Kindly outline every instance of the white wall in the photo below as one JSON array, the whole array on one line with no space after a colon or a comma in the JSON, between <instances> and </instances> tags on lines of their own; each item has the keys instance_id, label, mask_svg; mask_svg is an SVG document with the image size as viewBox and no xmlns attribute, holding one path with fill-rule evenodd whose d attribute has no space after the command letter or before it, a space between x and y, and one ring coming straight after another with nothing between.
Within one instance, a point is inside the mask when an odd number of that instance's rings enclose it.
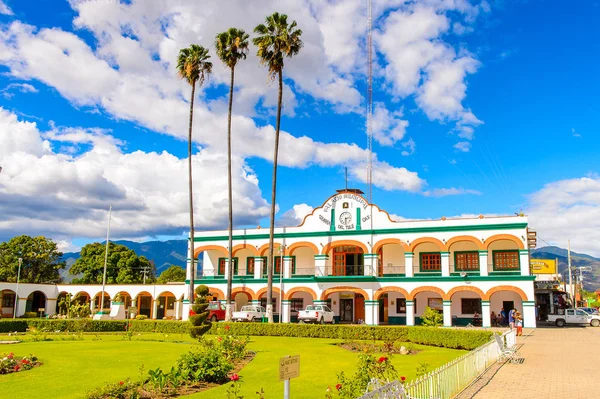
<instances>
[{"instance_id":1,"label":"white wall","mask_svg":"<svg viewBox=\"0 0 600 399\"><path fill-rule=\"evenodd\" d=\"M462 291L454 294L451 299L452 302L451 307L451 312L453 316L464 317L468 317L474 314L463 314L462 309L461 298L469 298L482 299L477 293L468 291Z\"/></svg>"},{"instance_id":2,"label":"white wall","mask_svg":"<svg viewBox=\"0 0 600 399\"><path fill-rule=\"evenodd\" d=\"M312 249L308 247L301 247L294 250L293 254L296 258L296 275L314 275L315 267L314 253Z\"/></svg>"},{"instance_id":3,"label":"white wall","mask_svg":"<svg viewBox=\"0 0 600 399\"><path fill-rule=\"evenodd\" d=\"M437 298L442 299L441 295L435 292L426 291L418 293L415 297L416 302L415 316L421 316L425 310L429 303L428 298Z\"/></svg>"}]
</instances>

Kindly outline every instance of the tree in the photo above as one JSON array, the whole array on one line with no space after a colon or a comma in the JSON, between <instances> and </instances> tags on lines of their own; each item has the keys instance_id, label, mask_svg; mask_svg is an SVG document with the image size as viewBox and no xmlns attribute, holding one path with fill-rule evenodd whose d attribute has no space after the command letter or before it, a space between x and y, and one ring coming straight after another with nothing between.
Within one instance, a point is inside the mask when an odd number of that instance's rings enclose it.
<instances>
[{"instance_id":1,"label":"tree","mask_svg":"<svg viewBox=\"0 0 600 399\"><path fill-rule=\"evenodd\" d=\"M194 296L194 281L196 274L196 269L194 253L194 230L193 207L192 160L192 138L193 112L196 82L201 86L204 82L206 77L212 72L212 63L208 61L209 57L208 50L201 46L193 44L189 48L180 49L177 64L178 75L181 79L185 79L192 87L190 102L190 110L188 136L188 173L189 195L190 229L190 249L189 256L191 267L190 285L188 295L191 303Z\"/></svg>"},{"instance_id":2,"label":"tree","mask_svg":"<svg viewBox=\"0 0 600 399\"><path fill-rule=\"evenodd\" d=\"M165 284L169 282L184 282L186 278L186 271L179 266L172 265L162 272L159 276L157 280L157 284Z\"/></svg>"},{"instance_id":3,"label":"tree","mask_svg":"<svg viewBox=\"0 0 600 399\"><path fill-rule=\"evenodd\" d=\"M107 265L106 284L136 284L143 283L145 273L146 277L146 283L151 283L155 281L155 269L151 262L144 256L139 256L132 250L123 245L113 243L109 243ZM73 275L83 274L81 277L72 279L74 284L101 284L103 279L105 248L105 244L101 243L93 243L83 246L79 257L68 272Z\"/></svg>"},{"instance_id":4,"label":"tree","mask_svg":"<svg viewBox=\"0 0 600 399\"><path fill-rule=\"evenodd\" d=\"M60 270L65 268L65 262L61 260L63 253L58 250L56 243L50 239L43 236L33 237L25 235L20 235L0 244L0 281L16 282L19 265L19 258L23 259L20 272L20 282L29 283L60 282L61 278L59 272Z\"/></svg>"},{"instance_id":5,"label":"tree","mask_svg":"<svg viewBox=\"0 0 600 399\"><path fill-rule=\"evenodd\" d=\"M443 322L443 315L437 310L431 308L427 306L421 317L424 326L435 327L441 326Z\"/></svg>"},{"instance_id":6,"label":"tree","mask_svg":"<svg viewBox=\"0 0 600 399\"><path fill-rule=\"evenodd\" d=\"M193 315L191 315L189 319L192 326L190 330L190 334L192 338L199 338L209 330L211 326L211 322L207 320L209 312L207 309L209 304L209 299L210 294L209 289L206 285L201 285L196 288L196 297L192 306Z\"/></svg>"},{"instance_id":7,"label":"tree","mask_svg":"<svg viewBox=\"0 0 600 399\"><path fill-rule=\"evenodd\" d=\"M278 77L278 99L276 125L274 148L273 165L272 192L269 241L267 298L267 314L269 322L273 323L272 295L274 256L274 249L273 245L276 196L277 163L279 142L283 83L282 73L284 65L284 57L290 58L298 54L303 45L301 38L302 32L295 21L288 25L287 20L287 15L276 12L266 18L265 23L257 26L254 31L258 36L253 39L253 43L259 48L257 54L262 64L268 67L268 73L272 80Z\"/></svg>"},{"instance_id":8,"label":"tree","mask_svg":"<svg viewBox=\"0 0 600 399\"><path fill-rule=\"evenodd\" d=\"M228 186L229 224L228 231L229 235L228 258L227 293L227 302L226 321L231 320L232 284L233 273L232 256L232 237L233 221L232 198L231 135L231 124L233 95L235 68L239 60L245 59L247 54L249 45L248 41L249 35L242 29L231 28L224 32L217 34L215 44L217 54L221 61L230 68L230 80L227 139L228 153Z\"/></svg>"}]
</instances>

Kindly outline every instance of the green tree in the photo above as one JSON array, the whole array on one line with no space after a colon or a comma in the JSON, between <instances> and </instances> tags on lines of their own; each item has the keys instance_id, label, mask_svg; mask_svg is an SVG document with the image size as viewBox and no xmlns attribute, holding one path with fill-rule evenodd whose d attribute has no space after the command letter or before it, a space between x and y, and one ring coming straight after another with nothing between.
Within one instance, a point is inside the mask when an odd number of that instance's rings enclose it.
<instances>
[{"instance_id":1,"label":"green tree","mask_svg":"<svg viewBox=\"0 0 600 399\"><path fill-rule=\"evenodd\" d=\"M193 112L196 83L201 86L212 70L212 63L208 61L209 57L208 50L201 46L192 43L189 48L180 49L177 64L178 75L181 79L185 79L191 86L189 125L188 134L188 174L189 196L190 228L190 248L189 257L192 271L191 276L188 295L190 299L194 297L194 281L196 273L196 268L194 256L194 230L193 207L192 160L192 140Z\"/></svg>"},{"instance_id":2,"label":"green tree","mask_svg":"<svg viewBox=\"0 0 600 399\"><path fill-rule=\"evenodd\" d=\"M195 291L196 295L192 309L194 313L189 319L192 326L190 330L190 334L192 338L199 338L211 328L211 322L207 320L209 312L207 309L209 304L209 299L210 294L209 289L206 285L199 285Z\"/></svg>"},{"instance_id":3,"label":"green tree","mask_svg":"<svg viewBox=\"0 0 600 399\"><path fill-rule=\"evenodd\" d=\"M268 73L272 80L278 77L278 99L273 162L272 197L271 206L268 263L267 310L269 322L273 323L272 300L273 270L274 262L274 248L273 244L276 197L277 165L281 117L282 99L284 58L290 58L298 54L303 45L301 38L302 30L298 29L295 21L288 25L287 20L287 15L276 12L266 18L265 23L257 26L254 31L258 36L253 39L253 43L259 48L257 54L262 64L268 67Z\"/></svg>"},{"instance_id":4,"label":"green tree","mask_svg":"<svg viewBox=\"0 0 600 399\"><path fill-rule=\"evenodd\" d=\"M146 283L153 283L155 280L155 269L153 264L144 256L139 256L132 250L123 245L113 243L109 243L106 280L106 284L138 284L144 282L144 272L146 277ZM82 274L82 276L73 279L73 284L101 284L103 279L104 263L106 245L102 243L92 243L84 246L80 253L80 258L74 263L69 272L72 276Z\"/></svg>"},{"instance_id":5,"label":"green tree","mask_svg":"<svg viewBox=\"0 0 600 399\"><path fill-rule=\"evenodd\" d=\"M22 260L20 275L20 282L29 283L60 282L61 279L58 271L65 268L65 262L61 260L63 253L58 250L56 243L50 239L43 236L33 237L22 235L13 238L7 242L0 243L0 281L17 282L17 277L20 257Z\"/></svg>"},{"instance_id":6,"label":"green tree","mask_svg":"<svg viewBox=\"0 0 600 399\"><path fill-rule=\"evenodd\" d=\"M245 59L248 51L249 42L248 41L249 35L243 30L235 28L231 28L224 32L217 34L215 44L217 54L221 61L230 68L230 79L227 138L228 154L228 185L229 225L228 229L229 237L228 266L229 264L227 279L227 311L226 320L229 321L231 317L232 287L233 270L232 263L232 235L233 221L232 198L232 178L231 155L231 123L233 94L235 70L238 61Z\"/></svg>"},{"instance_id":7,"label":"green tree","mask_svg":"<svg viewBox=\"0 0 600 399\"><path fill-rule=\"evenodd\" d=\"M422 321L424 326L435 327L442 325L443 321L443 315L438 311L427 306L424 312L421 317L422 317Z\"/></svg>"},{"instance_id":8,"label":"green tree","mask_svg":"<svg viewBox=\"0 0 600 399\"><path fill-rule=\"evenodd\" d=\"M157 280L157 284L165 284L169 282L184 282L186 278L186 272L181 266L172 265L162 272L159 276Z\"/></svg>"}]
</instances>

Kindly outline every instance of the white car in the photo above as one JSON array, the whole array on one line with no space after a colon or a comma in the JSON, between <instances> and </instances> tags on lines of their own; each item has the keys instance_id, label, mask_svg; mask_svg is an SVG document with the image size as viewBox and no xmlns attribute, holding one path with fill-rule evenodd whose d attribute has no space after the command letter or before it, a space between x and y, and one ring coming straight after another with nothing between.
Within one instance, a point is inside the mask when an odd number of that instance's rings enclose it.
<instances>
[{"instance_id":1,"label":"white car","mask_svg":"<svg viewBox=\"0 0 600 399\"><path fill-rule=\"evenodd\" d=\"M594 327L600 327L600 316L596 315L591 315L580 309L566 309L564 315L548 315L548 323L555 323L555 325L559 327L563 327L567 324L588 324Z\"/></svg>"},{"instance_id":2,"label":"white car","mask_svg":"<svg viewBox=\"0 0 600 399\"><path fill-rule=\"evenodd\" d=\"M261 321L262 318L266 316L266 311L264 307L260 306L251 305L247 305L242 307L240 311L234 312L233 311L232 318L233 321Z\"/></svg>"},{"instance_id":3,"label":"white car","mask_svg":"<svg viewBox=\"0 0 600 399\"><path fill-rule=\"evenodd\" d=\"M329 309L327 305L308 305L305 310L298 311L298 321L301 323L318 323L322 324L327 323L335 324L335 317L334 312Z\"/></svg>"}]
</instances>

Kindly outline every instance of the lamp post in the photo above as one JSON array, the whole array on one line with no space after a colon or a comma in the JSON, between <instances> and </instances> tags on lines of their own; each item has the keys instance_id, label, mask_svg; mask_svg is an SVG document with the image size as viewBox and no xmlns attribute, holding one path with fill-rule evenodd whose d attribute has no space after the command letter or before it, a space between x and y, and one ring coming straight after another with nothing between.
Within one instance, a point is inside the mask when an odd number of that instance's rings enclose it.
<instances>
[{"instance_id":1,"label":"lamp post","mask_svg":"<svg viewBox=\"0 0 600 399\"><path fill-rule=\"evenodd\" d=\"M19 292L20 272L21 268L23 259L22 258L18 258L18 271L16 287L16 294L14 307L13 312L13 319L17 318L16 317L19 301Z\"/></svg>"},{"instance_id":2,"label":"lamp post","mask_svg":"<svg viewBox=\"0 0 600 399\"><path fill-rule=\"evenodd\" d=\"M283 297L282 295L283 291L283 282L284 260L283 258L285 250L285 246L281 243L280 250L280 283L279 314L279 318L278 322L281 323L282 321L282 303Z\"/></svg>"}]
</instances>

